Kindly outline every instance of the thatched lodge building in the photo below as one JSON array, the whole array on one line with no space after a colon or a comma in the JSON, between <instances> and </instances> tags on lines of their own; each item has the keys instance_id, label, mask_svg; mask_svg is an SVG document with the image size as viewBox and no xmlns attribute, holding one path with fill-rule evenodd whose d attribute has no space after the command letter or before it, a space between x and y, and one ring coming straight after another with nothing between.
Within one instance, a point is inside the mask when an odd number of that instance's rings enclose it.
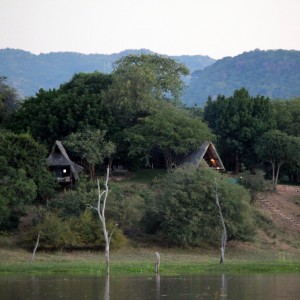
<instances>
[{"instance_id":1,"label":"thatched lodge building","mask_svg":"<svg viewBox=\"0 0 300 300\"><path fill-rule=\"evenodd\" d=\"M85 168L73 162L69 157L66 151L61 142L61 141L56 140L53 146L50 154L46 161L49 168L53 173L58 183L63 186L71 186L75 184L79 179L79 174Z\"/></svg>"}]
</instances>

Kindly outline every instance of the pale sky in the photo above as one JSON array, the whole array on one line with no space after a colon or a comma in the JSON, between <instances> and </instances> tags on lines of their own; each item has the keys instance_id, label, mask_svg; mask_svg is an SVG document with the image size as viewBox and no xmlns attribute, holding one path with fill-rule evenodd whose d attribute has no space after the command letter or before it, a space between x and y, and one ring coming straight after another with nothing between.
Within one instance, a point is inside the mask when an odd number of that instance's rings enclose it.
<instances>
[{"instance_id":1,"label":"pale sky","mask_svg":"<svg viewBox=\"0 0 300 300\"><path fill-rule=\"evenodd\" d=\"M0 0L0 49L7 48L22 49L36 54L53 52L66 51L78 52L88 54L94 53L109 54L119 52L126 49L138 49L145 48L161 54L174 55L207 55L216 59L226 56L233 56L258 48L262 50L275 49L300 50L300 0Z\"/></svg>"}]
</instances>

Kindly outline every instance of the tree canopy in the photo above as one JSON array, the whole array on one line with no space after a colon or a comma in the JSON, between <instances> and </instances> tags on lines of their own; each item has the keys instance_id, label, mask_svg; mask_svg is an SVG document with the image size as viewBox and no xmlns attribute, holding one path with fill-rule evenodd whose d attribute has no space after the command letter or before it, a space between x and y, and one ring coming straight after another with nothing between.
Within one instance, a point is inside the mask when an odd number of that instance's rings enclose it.
<instances>
[{"instance_id":1,"label":"tree canopy","mask_svg":"<svg viewBox=\"0 0 300 300\"><path fill-rule=\"evenodd\" d=\"M300 138L298 137L289 136L285 133L277 130L272 130L263 134L258 140L255 146L255 150L260 159L264 162L270 163L272 167L272 177L273 187L275 190L277 185L280 169L283 164L290 162L296 164L300 162L300 151L299 153L300 145Z\"/></svg>"},{"instance_id":2,"label":"tree canopy","mask_svg":"<svg viewBox=\"0 0 300 300\"><path fill-rule=\"evenodd\" d=\"M53 90L45 91L41 89L35 96L27 99L21 104L19 109L12 117L9 127L15 131L21 132L25 130L30 132L34 137L50 145L56 140L60 140L71 133L82 129L88 126L100 129L107 129L111 115L104 101L102 92L106 90L111 82L111 76L96 72L89 74L75 74L71 81L63 85L57 90Z\"/></svg>"},{"instance_id":3,"label":"tree canopy","mask_svg":"<svg viewBox=\"0 0 300 300\"><path fill-rule=\"evenodd\" d=\"M180 102L180 97L184 84L181 76L188 75L188 70L184 65L164 56L156 55L150 55L143 54L139 55L129 55L122 58L115 63L115 68L112 74L113 78L113 82L108 93L109 101L114 107L114 113L120 124L121 128L129 127L135 124L138 118L148 115L159 106L159 101L172 101L174 104Z\"/></svg>"},{"instance_id":4,"label":"tree canopy","mask_svg":"<svg viewBox=\"0 0 300 300\"><path fill-rule=\"evenodd\" d=\"M86 161L89 167L90 175L91 179L93 179L95 175L95 165L97 164L101 165L104 161L105 158L110 158L115 151L115 145L111 142L105 140L106 131L102 131L98 129L94 130L87 128L85 130L70 134L64 141L64 143L68 149L83 160Z\"/></svg>"},{"instance_id":5,"label":"tree canopy","mask_svg":"<svg viewBox=\"0 0 300 300\"><path fill-rule=\"evenodd\" d=\"M18 101L20 100L19 95L18 95L16 90L7 83L7 78L3 76L0 76L0 124L5 121L6 121L9 116L13 112L17 109Z\"/></svg>"},{"instance_id":6,"label":"tree canopy","mask_svg":"<svg viewBox=\"0 0 300 300\"><path fill-rule=\"evenodd\" d=\"M250 197L248 193L242 186L233 184L225 177L211 170L205 166L198 168L188 164L181 168L177 168L172 172L168 173L164 179L160 182L156 188L159 192L156 198L157 216L159 224L158 230L169 243L183 246L194 245L199 245L207 243L214 245L218 243L221 231L218 209L215 202L214 184L217 179L219 197L225 221L229 239L234 240L250 240L254 234L253 212L250 203Z\"/></svg>"},{"instance_id":7,"label":"tree canopy","mask_svg":"<svg viewBox=\"0 0 300 300\"><path fill-rule=\"evenodd\" d=\"M272 104L273 104L275 116L276 124L276 128L281 131L285 132L290 135L296 136L300 136L300 98L294 98L290 100L274 100Z\"/></svg>"},{"instance_id":8,"label":"tree canopy","mask_svg":"<svg viewBox=\"0 0 300 300\"><path fill-rule=\"evenodd\" d=\"M193 117L188 111L181 109L175 107L169 103L163 103L161 108L151 115L140 119L138 123L126 131L128 140L130 144L129 156L143 158L149 165L149 160L151 157L151 151L155 148L159 150L163 155L166 167L170 168L172 164L177 164L185 154L197 149L205 141L210 140L214 140L214 137L206 124L199 119Z\"/></svg>"},{"instance_id":9,"label":"tree canopy","mask_svg":"<svg viewBox=\"0 0 300 300\"><path fill-rule=\"evenodd\" d=\"M46 149L35 141L29 134L16 134L2 130L0 136L0 160L1 164L0 177L0 195L1 209L3 218L0 224L1 229L17 226L19 217L25 213L23 205L31 203L37 199L45 199L53 194L55 185L54 180L50 172L48 172L45 159L46 155Z\"/></svg>"},{"instance_id":10,"label":"tree canopy","mask_svg":"<svg viewBox=\"0 0 300 300\"><path fill-rule=\"evenodd\" d=\"M215 134L219 137L218 144L227 168L226 169L232 169L236 172L238 172L242 163L250 168L255 165L254 146L256 140L265 132L275 127L275 123L271 101L269 99L262 96L251 97L246 89L243 88L234 92L233 96L227 98L219 95L216 101L208 100L204 113L204 117Z\"/></svg>"}]
</instances>

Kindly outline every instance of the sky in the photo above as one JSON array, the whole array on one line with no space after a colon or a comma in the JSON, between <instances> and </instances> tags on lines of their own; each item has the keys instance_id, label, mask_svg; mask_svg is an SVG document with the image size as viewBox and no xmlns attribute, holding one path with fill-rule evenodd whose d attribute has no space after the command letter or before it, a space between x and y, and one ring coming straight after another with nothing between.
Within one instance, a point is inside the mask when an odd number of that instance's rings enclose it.
<instances>
[{"instance_id":1,"label":"sky","mask_svg":"<svg viewBox=\"0 0 300 300\"><path fill-rule=\"evenodd\" d=\"M256 49L266 50L273 49L300 50L300 0L295 0L0 0L0 49L9 48L22 49L36 54L65 51L78 52L86 54L108 54L115 53L128 49L148 49L159 54L174 55L207 55L215 59L219 59L228 56L233 56Z\"/></svg>"}]
</instances>

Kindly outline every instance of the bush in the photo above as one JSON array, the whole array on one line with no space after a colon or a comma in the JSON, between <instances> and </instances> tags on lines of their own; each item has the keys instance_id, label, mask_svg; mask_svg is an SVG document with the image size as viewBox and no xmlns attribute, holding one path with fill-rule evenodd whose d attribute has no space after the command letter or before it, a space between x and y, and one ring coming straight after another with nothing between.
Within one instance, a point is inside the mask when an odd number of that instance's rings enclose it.
<instances>
[{"instance_id":1,"label":"bush","mask_svg":"<svg viewBox=\"0 0 300 300\"><path fill-rule=\"evenodd\" d=\"M248 190L249 190L251 197L251 202L253 203L257 200L259 192L263 192L266 188L265 173L261 170L256 170L254 174L248 171L246 171L242 173L240 178L239 183L243 186Z\"/></svg>"},{"instance_id":2,"label":"bush","mask_svg":"<svg viewBox=\"0 0 300 300\"><path fill-rule=\"evenodd\" d=\"M46 249L91 249L104 248L105 243L102 231L102 226L96 214L89 210L85 210L80 216L76 217L75 216L64 220L52 212L46 212L43 216L39 216L40 220L38 221L34 220L33 225L23 232L20 244L27 248L33 248L37 238L38 234L40 234L40 243L39 248ZM119 247L126 244L126 239L123 235L120 229L116 228L115 229L112 236L111 243L111 247ZM107 227L110 232L112 231L114 226L112 222L108 222Z\"/></svg>"},{"instance_id":3,"label":"bush","mask_svg":"<svg viewBox=\"0 0 300 300\"><path fill-rule=\"evenodd\" d=\"M252 217L253 211L250 205L250 197L248 192L241 186L229 182L226 177L206 167L195 168L193 165L186 165L168 174L155 188L159 191L156 198L156 203L159 213L157 214L159 225L159 229L165 240L173 244L184 246L190 245L195 246L202 244L209 244L213 245L219 243L222 229L217 206L215 200L215 180L217 183L220 203L224 217L227 229L228 238L238 240L251 240L255 233L255 229Z\"/></svg>"},{"instance_id":4,"label":"bush","mask_svg":"<svg viewBox=\"0 0 300 300\"><path fill-rule=\"evenodd\" d=\"M132 235L136 234L139 229L139 225L141 220L144 215L145 209L145 205L142 190L137 190L137 187L134 185L129 185L121 186L117 184L111 184L110 187L111 187L107 206L106 215L112 220L119 224L120 228L127 234Z\"/></svg>"}]
</instances>

